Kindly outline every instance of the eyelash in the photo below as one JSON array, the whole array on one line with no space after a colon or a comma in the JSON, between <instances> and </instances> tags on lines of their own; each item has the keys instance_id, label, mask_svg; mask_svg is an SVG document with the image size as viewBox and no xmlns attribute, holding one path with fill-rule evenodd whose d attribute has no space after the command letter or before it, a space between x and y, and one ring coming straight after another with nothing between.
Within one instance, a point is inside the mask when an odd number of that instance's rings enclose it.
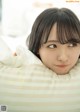
<instances>
[{"instance_id":1,"label":"eyelash","mask_svg":"<svg viewBox=\"0 0 80 112\"><path fill-rule=\"evenodd\" d=\"M55 44L51 44L53 45L49 45L46 47L53 49L53 48L57 48L57 45ZM52 46L54 47L51 47Z\"/></svg>"},{"instance_id":2,"label":"eyelash","mask_svg":"<svg viewBox=\"0 0 80 112\"><path fill-rule=\"evenodd\" d=\"M76 47L77 45L77 43L70 43L69 42L68 47ZM50 44L52 45L48 45L47 47L53 49L53 48L57 48L57 45L55 44Z\"/></svg>"},{"instance_id":3,"label":"eyelash","mask_svg":"<svg viewBox=\"0 0 80 112\"><path fill-rule=\"evenodd\" d=\"M69 43L69 45L67 46L71 47L76 47L77 45L77 43ZM72 46L70 46L70 45L71 45Z\"/></svg>"}]
</instances>

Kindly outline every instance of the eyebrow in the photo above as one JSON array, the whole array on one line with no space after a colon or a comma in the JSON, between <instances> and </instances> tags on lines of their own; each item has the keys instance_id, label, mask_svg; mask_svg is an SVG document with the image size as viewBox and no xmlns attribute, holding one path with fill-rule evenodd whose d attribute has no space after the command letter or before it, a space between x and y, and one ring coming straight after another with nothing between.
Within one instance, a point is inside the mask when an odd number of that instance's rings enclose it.
<instances>
[{"instance_id":1,"label":"eyebrow","mask_svg":"<svg viewBox=\"0 0 80 112\"><path fill-rule=\"evenodd\" d=\"M59 42L58 40L57 40L49 40L45 43L52 42L60 43Z\"/></svg>"}]
</instances>

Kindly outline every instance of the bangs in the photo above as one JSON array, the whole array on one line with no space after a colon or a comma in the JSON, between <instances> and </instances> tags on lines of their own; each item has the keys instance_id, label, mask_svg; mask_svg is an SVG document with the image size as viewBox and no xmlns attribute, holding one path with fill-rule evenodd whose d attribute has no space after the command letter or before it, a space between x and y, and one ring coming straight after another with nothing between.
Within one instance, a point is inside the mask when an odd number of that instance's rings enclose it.
<instances>
[{"instance_id":1,"label":"bangs","mask_svg":"<svg viewBox=\"0 0 80 112\"><path fill-rule=\"evenodd\" d=\"M72 23L71 21L62 20L62 21L57 22L57 38L58 40L61 44L72 43L72 42L75 42L75 43L80 43L80 31L79 32L80 28L79 28L80 26L79 25L78 26L75 23ZM79 27L78 27L79 26Z\"/></svg>"}]
</instances>

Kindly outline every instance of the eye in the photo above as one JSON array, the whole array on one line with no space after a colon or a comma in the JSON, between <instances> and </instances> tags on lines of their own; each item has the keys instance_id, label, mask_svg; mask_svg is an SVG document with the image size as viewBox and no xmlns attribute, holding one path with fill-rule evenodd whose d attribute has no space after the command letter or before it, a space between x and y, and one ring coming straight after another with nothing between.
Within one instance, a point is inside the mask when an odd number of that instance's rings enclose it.
<instances>
[{"instance_id":1,"label":"eye","mask_svg":"<svg viewBox=\"0 0 80 112\"><path fill-rule=\"evenodd\" d=\"M47 47L53 49L53 48L57 48L57 45L53 44L52 45L48 45Z\"/></svg>"},{"instance_id":2,"label":"eye","mask_svg":"<svg viewBox=\"0 0 80 112\"><path fill-rule=\"evenodd\" d=\"M77 43L69 43L68 46L71 47L76 47L77 45Z\"/></svg>"}]
</instances>

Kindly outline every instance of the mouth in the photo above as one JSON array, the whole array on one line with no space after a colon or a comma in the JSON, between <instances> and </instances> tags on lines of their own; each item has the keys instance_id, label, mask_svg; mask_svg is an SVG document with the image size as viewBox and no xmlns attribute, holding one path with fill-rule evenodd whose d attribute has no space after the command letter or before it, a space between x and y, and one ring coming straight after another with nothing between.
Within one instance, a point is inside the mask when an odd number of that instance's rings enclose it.
<instances>
[{"instance_id":1,"label":"mouth","mask_svg":"<svg viewBox=\"0 0 80 112\"><path fill-rule=\"evenodd\" d=\"M57 67L64 68L68 66L69 65L56 65Z\"/></svg>"}]
</instances>

